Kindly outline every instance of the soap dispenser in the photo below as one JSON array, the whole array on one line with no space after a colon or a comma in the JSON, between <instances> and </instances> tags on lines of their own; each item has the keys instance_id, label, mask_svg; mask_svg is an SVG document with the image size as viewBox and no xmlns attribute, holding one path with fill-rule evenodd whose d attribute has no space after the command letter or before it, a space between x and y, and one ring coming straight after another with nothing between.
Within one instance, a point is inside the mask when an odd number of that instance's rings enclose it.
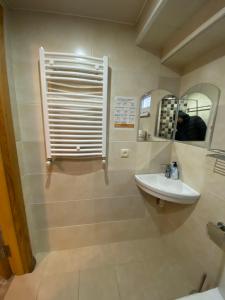
<instances>
[{"instance_id":1,"label":"soap dispenser","mask_svg":"<svg viewBox=\"0 0 225 300\"><path fill-rule=\"evenodd\" d=\"M179 180L179 174L177 162L172 162L171 171L171 179L177 180L178 178Z\"/></svg>"}]
</instances>

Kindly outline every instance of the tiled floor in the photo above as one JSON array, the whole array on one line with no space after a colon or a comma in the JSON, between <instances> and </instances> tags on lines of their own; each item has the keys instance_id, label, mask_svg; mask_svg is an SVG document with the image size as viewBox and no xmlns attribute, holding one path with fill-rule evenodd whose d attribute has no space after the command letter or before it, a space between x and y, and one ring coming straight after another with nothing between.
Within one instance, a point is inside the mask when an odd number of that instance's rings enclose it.
<instances>
[{"instance_id":1,"label":"tiled floor","mask_svg":"<svg viewBox=\"0 0 225 300\"><path fill-rule=\"evenodd\" d=\"M3 300L6 293L10 285L12 278L12 276L10 279L6 280L0 277L0 300Z\"/></svg>"},{"instance_id":2,"label":"tiled floor","mask_svg":"<svg viewBox=\"0 0 225 300\"><path fill-rule=\"evenodd\" d=\"M181 267L177 254L163 245L156 245L152 240L147 239L117 243L81 248L72 250L58 251L47 253L41 253L37 255L37 266L34 272L31 274L15 277L4 300L115 300L171 300L188 294L193 288L191 283L186 276L185 270Z\"/></svg>"}]
</instances>

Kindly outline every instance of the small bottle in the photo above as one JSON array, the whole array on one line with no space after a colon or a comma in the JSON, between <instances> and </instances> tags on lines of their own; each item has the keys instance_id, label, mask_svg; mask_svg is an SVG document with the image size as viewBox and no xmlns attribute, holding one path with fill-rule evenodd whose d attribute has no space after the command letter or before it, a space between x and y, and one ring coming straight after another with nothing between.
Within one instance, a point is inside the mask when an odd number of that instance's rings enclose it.
<instances>
[{"instance_id":1,"label":"small bottle","mask_svg":"<svg viewBox=\"0 0 225 300\"><path fill-rule=\"evenodd\" d=\"M179 180L179 175L177 162L172 162L171 171L171 179L177 180L178 178Z\"/></svg>"},{"instance_id":2,"label":"small bottle","mask_svg":"<svg viewBox=\"0 0 225 300\"><path fill-rule=\"evenodd\" d=\"M145 141L146 140L147 132L144 130L140 129L139 131L138 129L138 140L141 141Z\"/></svg>"},{"instance_id":3,"label":"small bottle","mask_svg":"<svg viewBox=\"0 0 225 300\"><path fill-rule=\"evenodd\" d=\"M166 167L165 173L165 177L170 178L171 176L171 164L168 164Z\"/></svg>"}]
</instances>

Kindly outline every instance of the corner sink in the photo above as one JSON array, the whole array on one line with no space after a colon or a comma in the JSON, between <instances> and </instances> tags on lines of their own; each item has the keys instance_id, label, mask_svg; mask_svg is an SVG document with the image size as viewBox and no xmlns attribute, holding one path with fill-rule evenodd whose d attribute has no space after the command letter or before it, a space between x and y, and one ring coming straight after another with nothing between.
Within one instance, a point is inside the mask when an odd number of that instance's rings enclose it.
<instances>
[{"instance_id":1,"label":"corner sink","mask_svg":"<svg viewBox=\"0 0 225 300\"><path fill-rule=\"evenodd\" d=\"M162 200L182 204L190 204L194 203L199 199L200 195L199 193L180 180L175 180L166 178L164 174L144 174L142 175L135 175L135 179L137 186L147 193L153 196Z\"/></svg>"}]
</instances>

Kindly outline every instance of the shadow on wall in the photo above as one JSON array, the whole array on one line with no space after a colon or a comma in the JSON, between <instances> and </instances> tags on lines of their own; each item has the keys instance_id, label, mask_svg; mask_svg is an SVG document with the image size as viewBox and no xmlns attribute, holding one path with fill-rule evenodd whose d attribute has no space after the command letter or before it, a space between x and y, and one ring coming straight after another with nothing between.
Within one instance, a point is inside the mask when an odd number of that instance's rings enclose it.
<instances>
[{"instance_id":1,"label":"shadow on wall","mask_svg":"<svg viewBox=\"0 0 225 300\"><path fill-rule=\"evenodd\" d=\"M149 168L151 171L152 172L164 172L165 170L165 164L167 164L170 162L171 152L171 145L170 141L168 142L153 142L151 146L151 158L149 166ZM159 146L160 144L160 148Z\"/></svg>"},{"instance_id":2,"label":"shadow on wall","mask_svg":"<svg viewBox=\"0 0 225 300\"><path fill-rule=\"evenodd\" d=\"M100 157L99 159L91 159L75 160L77 161L70 159L59 159L54 162L48 169L45 186L46 189L50 187L51 181L51 175L54 171L54 173L58 173L71 174L76 176L88 174L93 173L100 171L104 171L104 181L107 186L109 183L109 181L107 169L107 161L103 161Z\"/></svg>"},{"instance_id":3,"label":"shadow on wall","mask_svg":"<svg viewBox=\"0 0 225 300\"><path fill-rule=\"evenodd\" d=\"M35 240L34 244L37 251L46 251L56 249L81 247L96 244L100 244L123 239L137 239L142 232L146 235L145 222L141 220L145 215L145 210L135 185L132 172L127 170L109 171L109 184L106 183L105 176L101 160L97 161L84 162L70 162L69 160L52 166L55 168L63 167L57 171L46 174L35 174L27 178L31 182L27 181L28 193L28 197L32 200L31 211L33 226L36 233L33 235ZM67 171L71 163L73 163L73 173L69 174L62 173L65 169ZM139 223L143 224L141 228L137 227ZM68 168L63 165L67 163Z\"/></svg>"},{"instance_id":4,"label":"shadow on wall","mask_svg":"<svg viewBox=\"0 0 225 300\"><path fill-rule=\"evenodd\" d=\"M80 160L82 159L77 160L71 159L59 159L55 160L53 164L49 167L48 172L49 176L53 173L60 173L78 175L82 175L91 173L96 172L103 169L103 163L101 158L99 159L86 159Z\"/></svg>"},{"instance_id":5,"label":"shadow on wall","mask_svg":"<svg viewBox=\"0 0 225 300\"><path fill-rule=\"evenodd\" d=\"M156 198L141 191L145 200L146 206L147 211L153 221L158 229L161 235L165 235L169 233L174 231L183 225L185 222L190 216L195 209L197 203L190 205L183 205L170 202L165 202L165 203L164 207L160 207L157 205Z\"/></svg>"}]
</instances>

